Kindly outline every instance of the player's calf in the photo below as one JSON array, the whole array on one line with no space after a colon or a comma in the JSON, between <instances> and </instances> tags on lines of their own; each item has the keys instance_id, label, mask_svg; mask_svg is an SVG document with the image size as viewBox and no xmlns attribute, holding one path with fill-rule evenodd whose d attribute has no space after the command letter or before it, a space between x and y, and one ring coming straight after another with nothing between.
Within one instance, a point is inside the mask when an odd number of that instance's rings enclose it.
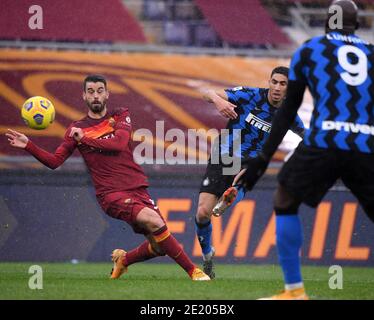
<instances>
[{"instance_id":1,"label":"player's calf","mask_svg":"<svg viewBox=\"0 0 374 320\"><path fill-rule=\"evenodd\" d=\"M136 219L137 224L138 224L144 228L150 233L152 233L158 230L164 226L165 226L165 222L157 212L147 207L145 207L137 214Z\"/></svg>"}]
</instances>

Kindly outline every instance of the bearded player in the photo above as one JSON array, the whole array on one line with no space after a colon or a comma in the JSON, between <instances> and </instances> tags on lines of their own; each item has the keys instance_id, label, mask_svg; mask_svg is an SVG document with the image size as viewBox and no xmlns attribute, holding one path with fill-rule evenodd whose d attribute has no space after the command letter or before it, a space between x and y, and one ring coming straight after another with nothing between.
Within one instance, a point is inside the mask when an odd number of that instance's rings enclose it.
<instances>
[{"instance_id":1,"label":"bearded player","mask_svg":"<svg viewBox=\"0 0 374 320\"><path fill-rule=\"evenodd\" d=\"M39 147L23 134L10 129L6 135L12 147L24 149L49 168L56 169L78 148L87 166L93 181L98 202L104 211L111 217L125 221L132 227L135 233L145 234L146 241L136 248L128 252L121 249L115 249L112 253L113 269L111 273L111 278L116 279L126 272L129 265L134 263L151 259L155 257L167 255L176 261L188 274L192 280L210 280L210 278L192 263L180 244L170 233L161 214L151 199L147 191L148 184L147 179L141 167L134 162L131 143L131 121L128 109L124 108L119 108L110 113L107 109L107 102L109 94L105 77L97 75L89 75L84 81L83 99L88 107L87 116L81 120L73 122L67 130L63 141L53 155Z\"/></svg>"}]
</instances>

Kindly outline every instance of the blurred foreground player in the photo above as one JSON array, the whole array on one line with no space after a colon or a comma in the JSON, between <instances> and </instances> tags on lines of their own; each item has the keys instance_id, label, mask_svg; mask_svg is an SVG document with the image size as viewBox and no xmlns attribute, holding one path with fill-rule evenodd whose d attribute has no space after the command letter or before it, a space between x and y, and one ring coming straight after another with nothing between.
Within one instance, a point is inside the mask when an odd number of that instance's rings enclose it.
<instances>
[{"instance_id":1,"label":"blurred foreground player","mask_svg":"<svg viewBox=\"0 0 374 320\"><path fill-rule=\"evenodd\" d=\"M235 204L230 201L221 207L219 199L224 191L232 184L235 175L224 174L224 158L230 156L235 157L241 164L248 159L256 157L258 152L262 149L264 143L269 135L273 118L285 98L288 82L289 68L280 66L273 69L270 75L268 88L239 87L223 90L204 90L204 99L214 104L220 114L229 119L227 126L229 137L219 136L219 147L213 149L200 189L198 208L195 218L196 234L203 253L203 260L204 272L214 279L215 275L213 261L215 250L211 243L212 232L211 215L217 216L222 215L227 206ZM245 196L245 189L240 187L237 189L233 188L229 190L229 194L225 194L226 199L236 197L235 203L239 202ZM301 119L297 118L291 130L300 135L303 135L304 127ZM214 163L214 154L218 149L219 155L219 163ZM235 141L239 142L236 149Z\"/></svg>"},{"instance_id":2,"label":"blurred foreground player","mask_svg":"<svg viewBox=\"0 0 374 320\"><path fill-rule=\"evenodd\" d=\"M310 90L315 102L310 127L306 132L303 140L289 160L284 164L278 176L278 187L276 192L274 205L276 216L276 238L279 260L284 275L285 291L281 294L273 296L266 299L307 299L301 274L300 253L303 238L301 225L298 215L298 210L301 202L315 208L339 177L356 197L370 219L374 221L374 47L354 34L358 26L358 9L355 3L349 0L341 0L332 2L326 22L326 35L312 38L301 46L294 54L291 63L287 98L275 117L271 133L259 156L249 162L248 169L239 181L248 188L252 188L267 167L268 163L294 119L301 104L306 86ZM336 12L342 12L342 27L336 29L332 21L336 21L336 17L331 19Z\"/></svg>"},{"instance_id":3,"label":"blurred foreground player","mask_svg":"<svg viewBox=\"0 0 374 320\"><path fill-rule=\"evenodd\" d=\"M103 210L111 217L125 221L130 225L136 233L144 234L147 240L137 248L127 252L121 249L115 249L112 254L114 265L111 275L112 280L118 278L126 271L129 265L159 256L167 255L176 261L188 274L192 280L210 280L210 278L194 265L175 238L170 233L158 209L154 204L147 191L148 183L142 168L134 162L131 143L131 121L128 109L122 108L115 109L114 112L109 112L106 106L109 95L105 78L97 75L90 75L84 81L83 98L88 107L88 115L81 120L73 122L66 132L64 140L53 155L37 146L24 135L11 129L6 135L11 145L15 147L24 149L49 168L55 169L61 165L73 152L77 148L84 159L92 178L96 191L97 199Z\"/></svg>"}]
</instances>

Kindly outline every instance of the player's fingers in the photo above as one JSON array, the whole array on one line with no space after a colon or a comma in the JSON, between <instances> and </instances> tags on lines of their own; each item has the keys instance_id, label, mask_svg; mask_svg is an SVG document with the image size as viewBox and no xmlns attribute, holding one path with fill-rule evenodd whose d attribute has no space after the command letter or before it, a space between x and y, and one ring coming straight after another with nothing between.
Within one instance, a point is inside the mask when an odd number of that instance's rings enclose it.
<instances>
[{"instance_id":1,"label":"player's fingers","mask_svg":"<svg viewBox=\"0 0 374 320\"><path fill-rule=\"evenodd\" d=\"M69 137L73 137L74 136L76 132L76 128L72 127L69 134Z\"/></svg>"},{"instance_id":2,"label":"player's fingers","mask_svg":"<svg viewBox=\"0 0 374 320\"><path fill-rule=\"evenodd\" d=\"M226 118L233 119L232 115L228 110L226 113Z\"/></svg>"},{"instance_id":3,"label":"player's fingers","mask_svg":"<svg viewBox=\"0 0 374 320\"><path fill-rule=\"evenodd\" d=\"M231 119L236 119L237 118L237 114L234 110L230 110L229 113Z\"/></svg>"},{"instance_id":4,"label":"player's fingers","mask_svg":"<svg viewBox=\"0 0 374 320\"><path fill-rule=\"evenodd\" d=\"M6 135L8 138L9 139L14 140L18 138L14 135L10 134L6 134Z\"/></svg>"},{"instance_id":5,"label":"player's fingers","mask_svg":"<svg viewBox=\"0 0 374 320\"><path fill-rule=\"evenodd\" d=\"M220 113L223 117L228 118L229 118L228 114L227 114L226 110L222 110L221 112L220 110Z\"/></svg>"},{"instance_id":6,"label":"player's fingers","mask_svg":"<svg viewBox=\"0 0 374 320\"><path fill-rule=\"evenodd\" d=\"M232 109L234 108L227 108L225 109L226 115L229 117L227 118L234 119L238 116L237 115L236 112Z\"/></svg>"},{"instance_id":7,"label":"player's fingers","mask_svg":"<svg viewBox=\"0 0 374 320\"><path fill-rule=\"evenodd\" d=\"M10 133L16 136L21 136L22 134L16 131L11 129L7 129Z\"/></svg>"}]
</instances>

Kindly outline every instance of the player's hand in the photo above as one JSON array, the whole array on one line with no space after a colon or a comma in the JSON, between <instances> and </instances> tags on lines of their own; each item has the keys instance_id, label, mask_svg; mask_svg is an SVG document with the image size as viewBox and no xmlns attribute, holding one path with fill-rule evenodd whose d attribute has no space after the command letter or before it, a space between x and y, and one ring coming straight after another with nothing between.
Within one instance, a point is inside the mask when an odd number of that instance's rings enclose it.
<instances>
[{"instance_id":1,"label":"player's hand","mask_svg":"<svg viewBox=\"0 0 374 320\"><path fill-rule=\"evenodd\" d=\"M72 127L69 134L70 135L68 136L73 138L78 142L84 137L84 133L82 129L81 128L73 127Z\"/></svg>"},{"instance_id":2,"label":"player's hand","mask_svg":"<svg viewBox=\"0 0 374 320\"><path fill-rule=\"evenodd\" d=\"M267 168L269 163L269 159L268 159L263 155L261 154L255 158L252 158L246 161L246 169L244 169L238 174L239 178L237 180L236 184L242 185L248 190L252 190L252 189L255 185L257 182L265 172Z\"/></svg>"},{"instance_id":3,"label":"player's hand","mask_svg":"<svg viewBox=\"0 0 374 320\"><path fill-rule=\"evenodd\" d=\"M25 135L14 130L8 129L8 132L5 134L8 138L8 140L11 146L24 149L26 146L29 140L26 135Z\"/></svg>"},{"instance_id":4,"label":"player's hand","mask_svg":"<svg viewBox=\"0 0 374 320\"><path fill-rule=\"evenodd\" d=\"M215 101L215 105L217 109L220 113L223 116L230 119L236 119L238 115L237 114L235 111L235 109L237 106L223 99L220 99Z\"/></svg>"}]
</instances>

